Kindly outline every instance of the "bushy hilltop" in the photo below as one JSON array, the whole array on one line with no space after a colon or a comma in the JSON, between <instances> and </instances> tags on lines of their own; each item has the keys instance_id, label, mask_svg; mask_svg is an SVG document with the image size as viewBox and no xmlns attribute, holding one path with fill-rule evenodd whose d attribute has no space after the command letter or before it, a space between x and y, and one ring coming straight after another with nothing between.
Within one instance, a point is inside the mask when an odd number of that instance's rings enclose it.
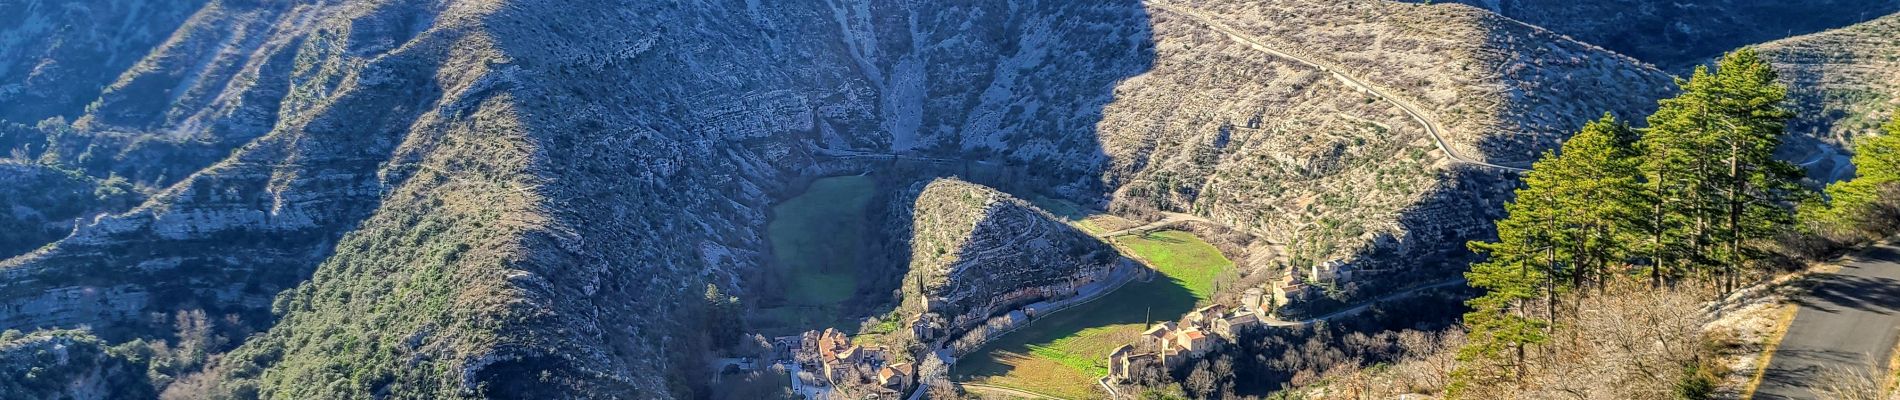
<instances>
[{"instance_id":1,"label":"bushy hilltop","mask_svg":"<svg viewBox=\"0 0 1900 400\"><path fill-rule=\"evenodd\" d=\"M1051 182L1046 194L1089 204L1139 204L1190 212L1314 249L1308 255L1347 254L1405 226L1410 253L1449 251L1488 229L1483 222L1509 184L1496 172L1438 152L1432 135L1405 108L1443 125L1445 145L1469 161L1522 161L1586 118L1644 107L1666 79L1623 58L1472 9L1373 2L1199 1L1178 4L1205 14L1200 20L1132 1L927 3L862 0L778 3L369 0L301 3L233 0L208 2L103 89L78 91L93 105L6 139L21 159L150 187L142 204L93 221L40 251L0 262L0 328L37 329L88 325L112 343L165 336L161 315L202 309L233 335L260 330L224 356L193 389L244 398L694 397L704 386L706 284L743 294L741 275L764 264L766 210L794 178L874 167L877 155L961 159ZM1217 25L1320 59L1351 80L1233 41ZM1397 104L1362 92L1388 92Z\"/></svg>"},{"instance_id":2,"label":"bushy hilltop","mask_svg":"<svg viewBox=\"0 0 1900 400\"><path fill-rule=\"evenodd\" d=\"M1900 105L1900 14L1893 14L1853 26L1761 44L1760 51L1773 63L1783 82L1789 85L1789 96L1796 114L1789 127L1791 132L1820 139L1839 146L1851 146L1854 139L1875 133Z\"/></svg>"},{"instance_id":3,"label":"bushy hilltop","mask_svg":"<svg viewBox=\"0 0 1900 400\"><path fill-rule=\"evenodd\" d=\"M1889 0L1683 0L1677 1L1621 0L1579 1L1565 0L1452 0L1482 8L1615 50L1681 73L1686 73L1692 65L1708 62L1726 52L1742 46L1845 26L1900 11L1900 2Z\"/></svg>"},{"instance_id":4,"label":"bushy hilltop","mask_svg":"<svg viewBox=\"0 0 1900 400\"><path fill-rule=\"evenodd\" d=\"M113 340L160 335L144 315L196 307L266 331L242 343L211 370L213 394L283 398L402 397L691 397L700 384L706 328L698 317L706 284L737 286L739 273L762 265L764 210L794 176L833 170L853 153L950 154L1039 166L1038 175L1071 177L1068 194L1083 198L1096 184L1082 179L1102 161L1089 130L1113 82L1145 69L1146 15L1131 3L1047 3L1025 8L994 1L950 7L880 2L729 7L725 4L365 1L342 4L212 4L167 43L194 43L198 35L248 31L230 47L161 46L137 76L119 79L93 112L39 132L46 144L22 144L32 160L127 176L162 187L138 208L91 223L45 251L5 261L0 322L23 329L89 324ZM206 102L160 101L154 108L147 79L211 88ZM957 130L967 114L989 121L967 142ZM183 176L157 171L196 164L205 168ZM197 158L223 149L229 157Z\"/></svg>"},{"instance_id":5,"label":"bushy hilltop","mask_svg":"<svg viewBox=\"0 0 1900 400\"><path fill-rule=\"evenodd\" d=\"M917 184L907 196L896 196L894 208L910 210L893 215L910 219L893 224L907 227L911 242L910 268L902 282L903 310L939 313L948 320L985 307L1018 290L1057 285L1109 269L1121 257L1108 244L1064 222L1024 200L987 187L953 179L939 179ZM978 321L990 315L982 313L974 316ZM1059 297L1039 295L1030 297Z\"/></svg>"},{"instance_id":6,"label":"bushy hilltop","mask_svg":"<svg viewBox=\"0 0 1900 400\"><path fill-rule=\"evenodd\" d=\"M154 398L157 394L145 373L153 355L135 346L113 346L85 331L69 330L41 331L25 334L15 329L0 333L0 399L107 399Z\"/></svg>"}]
</instances>

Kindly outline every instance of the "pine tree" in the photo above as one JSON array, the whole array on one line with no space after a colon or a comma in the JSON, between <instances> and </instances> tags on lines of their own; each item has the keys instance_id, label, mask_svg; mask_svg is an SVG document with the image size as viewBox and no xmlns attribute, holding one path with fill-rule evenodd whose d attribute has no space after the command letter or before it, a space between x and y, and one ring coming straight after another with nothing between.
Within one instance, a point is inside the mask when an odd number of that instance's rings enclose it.
<instances>
[{"instance_id":1,"label":"pine tree","mask_svg":"<svg viewBox=\"0 0 1900 400\"><path fill-rule=\"evenodd\" d=\"M1559 294L1589 279L1603 279L1608 266L1625 258L1627 236L1634 230L1625 222L1636 218L1641 188L1631 145L1633 131L1606 115L1566 141L1560 152L1548 152L1524 175L1525 186L1517 191L1515 201L1505 204L1508 216L1497 223L1498 241L1470 243L1472 250L1489 256L1486 262L1475 264L1466 275L1470 285L1487 293L1467 303L1474 309L1464 317L1471 337L1458 356L1465 364L1457 374L1460 385L1505 380L1510 372L1522 376L1525 347L1546 342ZM1542 319L1528 313L1530 302L1541 299L1545 304Z\"/></svg>"},{"instance_id":2,"label":"pine tree","mask_svg":"<svg viewBox=\"0 0 1900 400\"><path fill-rule=\"evenodd\" d=\"M1678 96L1660 101L1658 110L1648 118L1649 126L1636 145L1642 156L1641 167L1649 203L1642 224L1649 238L1642 244L1654 283L1672 282L1703 261L1700 251L1706 226L1706 209L1708 162L1705 152L1710 145L1708 132L1716 125L1711 108L1715 79L1705 67L1698 67L1687 80L1677 80L1683 91Z\"/></svg>"},{"instance_id":3,"label":"pine tree","mask_svg":"<svg viewBox=\"0 0 1900 400\"><path fill-rule=\"evenodd\" d=\"M1476 252L1488 255L1486 262L1473 264L1465 275L1469 286L1484 290L1485 294L1466 302L1473 309L1463 317L1469 331L1467 343L1459 352L1460 367L1453 375L1452 396L1457 397L1462 388L1472 384L1485 385L1524 375L1525 347L1545 342L1547 321L1528 315L1530 302L1548 297L1559 257L1554 252L1554 198L1542 182L1548 182L1546 168L1556 157L1555 153L1546 153L1526 175L1527 187L1518 190L1516 200L1505 205L1508 216L1497 223L1499 238L1496 242L1472 242L1469 246Z\"/></svg>"},{"instance_id":4,"label":"pine tree","mask_svg":"<svg viewBox=\"0 0 1900 400\"><path fill-rule=\"evenodd\" d=\"M1647 196L1640 180L1639 160L1632 146L1635 139L1635 131L1606 114L1600 120L1589 123L1563 145L1561 154L1545 167L1547 171L1526 176L1527 183L1548 187L1557 209L1547 213L1557 221L1553 244L1570 257L1568 272L1572 286L1580 286L1592 281L1600 284L1609 278L1611 267L1630 258L1633 238L1640 235L1641 206Z\"/></svg>"},{"instance_id":5,"label":"pine tree","mask_svg":"<svg viewBox=\"0 0 1900 400\"><path fill-rule=\"evenodd\" d=\"M1766 251L1754 244L1784 231L1794 223L1792 205L1807 194L1799 184L1803 172L1798 166L1774 158L1774 152L1785 134L1786 121L1793 115L1783 107L1786 100L1786 88L1776 82L1776 72L1750 47L1726 55L1719 63L1714 108L1721 124L1714 129L1711 136L1720 166L1712 175L1717 186L1715 210L1719 211L1722 224L1712 230L1712 236L1726 245L1713 250L1720 263L1718 272L1725 290L1738 287L1738 277L1752 260L1760 259Z\"/></svg>"},{"instance_id":6,"label":"pine tree","mask_svg":"<svg viewBox=\"0 0 1900 400\"><path fill-rule=\"evenodd\" d=\"M1688 80L1678 82L1684 92L1661 102L1638 146L1644 154L1643 174L1652 196L1646 222L1651 237L1645 245L1658 283L1693 272L1713 275L1723 287L1733 287L1748 263L1764 253L1754 244L1788 228L1793 222L1792 206L1806 194L1798 184L1800 168L1772 157L1780 143L1790 113L1783 107L1787 90L1776 82L1776 73L1753 49L1745 48L1724 56L1712 74L1706 67L1699 67Z\"/></svg>"}]
</instances>

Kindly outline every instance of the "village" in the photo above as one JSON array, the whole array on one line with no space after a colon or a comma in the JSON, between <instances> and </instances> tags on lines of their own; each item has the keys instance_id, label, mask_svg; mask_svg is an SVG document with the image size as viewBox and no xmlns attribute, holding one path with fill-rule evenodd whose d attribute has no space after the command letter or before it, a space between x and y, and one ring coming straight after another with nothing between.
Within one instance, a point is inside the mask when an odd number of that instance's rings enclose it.
<instances>
[{"instance_id":1,"label":"village","mask_svg":"<svg viewBox=\"0 0 1900 400\"><path fill-rule=\"evenodd\" d=\"M980 306L951 317L940 314L948 309L937 299L921 302L925 309L904 321L902 329L876 337L854 337L834 328L772 339L770 352L762 355L764 362L730 363L736 372L768 366L785 369L794 392L806 399L859 398L891 399L912 397L921 392L918 360L934 358L946 364L979 349L988 341L1021 327L1040 316L1088 301L1119 288L1127 282L1151 278L1155 272L1131 260L1121 259L1105 267L1080 269L1066 280L1046 285L1016 289L993 297ZM900 346L869 345L875 343L904 343Z\"/></svg>"},{"instance_id":2,"label":"village","mask_svg":"<svg viewBox=\"0 0 1900 400\"><path fill-rule=\"evenodd\" d=\"M868 344L892 342L883 338L855 338L835 328L775 338L765 364L785 369L795 393L806 399L860 398L908 399L923 391L918 363L930 357L948 363L977 350L990 340L1010 332L1048 313L1089 301L1130 281L1152 279L1156 272L1132 261L1111 267L1083 270L1066 282L1013 290L968 313L950 318L934 312L921 312L907 319L899 332L908 348ZM1277 309L1323 295L1324 288L1348 282L1355 277L1350 263L1331 261L1289 271L1265 286L1245 289L1237 305L1213 304L1199 307L1178 320L1149 324L1135 342L1117 348L1106 358L1109 374L1103 378L1103 384L1129 382L1140 373L1162 373L1186 365L1249 330L1263 327L1296 324L1278 320ZM757 368L758 363L747 363L745 369Z\"/></svg>"},{"instance_id":3,"label":"village","mask_svg":"<svg viewBox=\"0 0 1900 400\"><path fill-rule=\"evenodd\" d=\"M1246 331L1268 325L1293 325L1298 323L1279 321L1277 309L1320 295L1322 287L1339 285L1353 280L1353 270L1350 264L1334 260L1314 265L1304 270L1296 269L1290 270L1272 283L1271 298L1266 291L1258 287L1247 288L1243 293L1238 306L1215 304L1200 307L1185 315L1179 320L1150 324L1138 338L1137 342L1117 347L1107 358L1109 375L1103 378L1103 384L1134 381L1140 373L1160 374L1191 363L1217 347L1233 341Z\"/></svg>"}]
</instances>

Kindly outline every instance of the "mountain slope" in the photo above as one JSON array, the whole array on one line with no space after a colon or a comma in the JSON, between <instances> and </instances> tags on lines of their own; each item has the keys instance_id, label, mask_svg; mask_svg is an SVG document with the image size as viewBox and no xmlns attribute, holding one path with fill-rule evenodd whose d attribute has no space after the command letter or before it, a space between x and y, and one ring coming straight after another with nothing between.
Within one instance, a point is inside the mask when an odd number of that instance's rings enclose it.
<instances>
[{"instance_id":1,"label":"mountain slope","mask_svg":"<svg viewBox=\"0 0 1900 400\"><path fill-rule=\"evenodd\" d=\"M1900 11L1900 0L1818 0L1796 1L1764 0L1693 0L1662 2L1638 0L1577 1L1558 0L1455 0L1546 28L1684 73L1693 65L1707 62L1734 48L1792 36L1843 27Z\"/></svg>"},{"instance_id":2,"label":"mountain slope","mask_svg":"<svg viewBox=\"0 0 1900 400\"><path fill-rule=\"evenodd\" d=\"M236 322L231 333L259 330L210 371L216 392L242 397L299 398L597 397L683 398L705 389L706 285L744 294L743 275L764 265L766 212L795 179L884 168L896 159L951 160L920 175L978 169L989 179L1084 203L1190 211L1288 245L1307 260L1356 256L1409 267L1414 255L1456 252L1465 239L1478 237L1511 183L1503 172L1454 163L1403 106L1360 93L1360 80L1389 92L1445 127L1443 145L1460 156L1503 163L1525 160L1581 122L1607 111L1640 112L1668 79L1626 58L1473 9L1353 1L1181 2L1212 19L1188 18L1131 1L922 3L843 0L787 3L378 0L316 3L212 2L101 92L94 108L7 142L34 162L83 172L98 180L115 174L152 188L144 204L87 223L43 250L0 262L0 328L37 329L89 325L110 342L166 336L161 315L197 309ZM1210 26L1208 20L1344 67L1345 81L1302 62L1265 54ZM1049 259L1030 257L962 268L967 272Z\"/></svg>"},{"instance_id":3,"label":"mountain slope","mask_svg":"<svg viewBox=\"0 0 1900 400\"><path fill-rule=\"evenodd\" d=\"M1900 105L1900 39L1900 14L1894 14L1849 27L1769 42L1759 46L1763 54L1773 62L1783 81L1788 84L1795 117L1788 128L1794 132L1840 145L1851 145L1853 139L1876 132Z\"/></svg>"},{"instance_id":4,"label":"mountain slope","mask_svg":"<svg viewBox=\"0 0 1900 400\"><path fill-rule=\"evenodd\" d=\"M72 114L82 108L98 94L98 87L106 84L166 38L207 1L202 0L154 1L59 1L25 0L0 3L0 119L20 123L33 123L45 118Z\"/></svg>"},{"instance_id":5,"label":"mountain slope","mask_svg":"<svg viewBox=\"0 0 1900 400\"><path fill-rule=\"evenodd\" d=\"M1588 119L1606 112L1637 116L1669 89L1667 75L1613 53L1468 7L1415 5L1380 1L1316 2L1294 1L1182 1L1156 13L1157 68L1120 84L1099 130L1112 161L1106 175L1118 190L1114 199L1121 207L1169 209L1194 213L1262 236L1284 248L1282 256L1296 263L1348 258L1412 269L1421 258L1486 235L1485 227L1509 189L1507 170L1460 163L1439 149L1441 145L1460 158L1503 164L1523 164ZM1368 95L1360 81L1393 99ZM1442 129L1434 136L1422 121ZM1423 121L1408 114L1408 108L1422 114Z\"/></svg>"}]
</instances>

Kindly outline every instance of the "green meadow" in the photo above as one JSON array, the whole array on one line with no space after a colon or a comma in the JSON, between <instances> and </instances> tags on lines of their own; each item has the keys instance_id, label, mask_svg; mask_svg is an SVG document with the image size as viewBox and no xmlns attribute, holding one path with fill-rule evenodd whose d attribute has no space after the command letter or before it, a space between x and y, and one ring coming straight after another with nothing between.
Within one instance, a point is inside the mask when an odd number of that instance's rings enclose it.
<instances>
[{"instance_id":1,"label":"green meadow","mask_svg":"<svg viewBox=\"0 0 1900 400\"><path fill-rule=\"evenodd\" d=\"M1094 381L1107 373L1106 357L1114 348L1133 342L1150 319L1171 320L1189 312L1212 295L1214 277L1234 265L1211 245L1188 232L1164 231L1142 236L1124 236L1113 239L1133 257L1142 260L1162 274L1149 282L1132 282L1094 301L1041 317L1023 328L991 342L986 347L958 362L952 374L957 380L1009 387L1067 398L1097 398L1105 396Z\"/></svg>"},{"instance_id":2,"label":"green meadow","mask_svg":"<svg viewBox=\"0 0 1900 400\"><path fill-rule=\"evenodd\" d=\"M851 317L843 315L840 305L850 299L858 286L860 263L867 244L866 235L870 230L866 216L869 203L875 194L876 182L869 176L840 176L815 180L804 193L783 202L773 208L773 218L768 224L767 233L785 291L785 303L778 307L762 310L766 316L791 332L835 326L844 329L855 327Z\"/></svg>"}]
</instances>

